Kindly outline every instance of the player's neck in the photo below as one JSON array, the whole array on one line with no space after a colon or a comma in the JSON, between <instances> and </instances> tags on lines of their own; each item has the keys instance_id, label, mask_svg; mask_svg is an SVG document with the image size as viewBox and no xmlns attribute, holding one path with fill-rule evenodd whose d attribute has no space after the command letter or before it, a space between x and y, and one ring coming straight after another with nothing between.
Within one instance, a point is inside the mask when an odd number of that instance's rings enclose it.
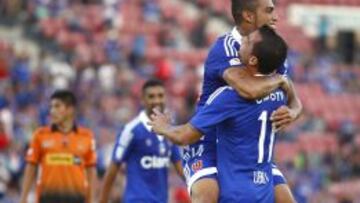
<instances>
[{"instance_id":1,"label":"player's neck","mask_svg":"<svg viewBox=\"0 0 360 203\"><path fill-rule=\"evenodd\" d=\"M260 73L257 71L257 66L255 66L247 65L247 70L250 75L255 75Z\"/></svg>"},{"instance_id":2,"label":"player's neck","mask_svg":"<svg viewBox=\"0 0 360 203\"><path fill-rule=\"evenodd\" d=\"M239 32L241 36L246 36L250 34L250 33L254 31L254 30L253 26L245 23L240 24L242 25L237 25L236 28L238 32Z\"/></svg>"},{"instance_id":3,"label":"player's neck","mask_svg":"<svg viewBox=\"0 0 360 203\"><path fill-rule=\"evenodd\" d=\"M151 118L152 113L153 115L153 110L145 110L145 113L148 118Z\"/></svg>"},{"instance_id":4,"label":"player's neck","mask_svg":"<svg viewBox=\"0 0 360 203\"><path fill-rule=\"evenodd\" d=\"M57 126L60 132L65 133L65 134L71 132L74 128L75 123L73 119L68 119L58 124Z\"/></svg>"}]
</instances>

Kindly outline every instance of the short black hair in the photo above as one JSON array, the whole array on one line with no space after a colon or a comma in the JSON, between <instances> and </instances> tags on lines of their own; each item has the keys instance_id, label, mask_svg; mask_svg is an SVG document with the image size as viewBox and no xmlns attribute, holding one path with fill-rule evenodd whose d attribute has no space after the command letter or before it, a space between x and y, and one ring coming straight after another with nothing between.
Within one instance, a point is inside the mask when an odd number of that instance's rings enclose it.
<instances>
[{"instance_id":1,"label":"short black hair","mask_svg":"<svg viewBox=\"0 0 360 203\"><path fill-rule=\"evenodd\" d=\"M160 87L165 87L164 83L160 80L156 79L150 79L148 80L144 83L142 87L142 91L143 93L145 92L147 88L151 87L162 86Z\"/></svg>"},{"instance_id":2,"label":"short black hair","mask_svg":"<svg viewBox=\"0 0 360 203\"><path fill-rule=\"evenodd\" d=\"M269 74L271 73L283 65L286 59L287 55L288 47L286 43L282 37L275 32L272 28L267 25L265 25L258 29L262 39L254 45L252 53L254 55L258 58L258 72L262 74Z\"/></svg>"},{"instance_id":3,"label":"short black hair","mask_svg":"<svg viewBox=\"0 0 360 203\"><path fill-rule=\"evenodd\" d=\"M74 93L69 90L56 90L51 96L50 98L51 100L56 99L60 100L62 102L66 105L75 107L77 104L77 100L74 94Z\"/></svg>"},{"instance_id":4,"label":"short black hair","mask_svg":"<svg viewBox=\"0 0 360 203\"><path fill-rule=\"evenodd\" d=\"M231 9L232 15L236 25L238 25L243 22L243 18L242 14L244 10L255 12L258 5L258 0L232 0L231 3Z\"/></svg>"}]
</instances>

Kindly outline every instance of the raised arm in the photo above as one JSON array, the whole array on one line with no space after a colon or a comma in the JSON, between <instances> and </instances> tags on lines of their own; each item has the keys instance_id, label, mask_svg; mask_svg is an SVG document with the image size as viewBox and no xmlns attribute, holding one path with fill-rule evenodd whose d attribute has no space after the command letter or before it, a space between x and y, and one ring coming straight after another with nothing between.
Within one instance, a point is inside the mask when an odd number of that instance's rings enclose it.
<instances>
[{"instance_id":1,"label":"raised arm","mask_svg":"<svg viewBox=\"0 0 360 203\"><path fill-rule=\"evenodd\" d=\"M287 91L288 97L288 106L283 106L278 109L272 114L271 119L273 123L273 126L277 131L282 130L285 128L294 121L299 118L302 112L303 108L302 104L295 90L294 85L290 79L288 79L287 85L285 88L286 93Z\"/></svg>"},{"instance_id":2,"label":"raised arm","mask_svg":"<svg viewBox=\"0 0 360 203\"><path fill-rule=\"evenodd\" d=\"M183 125L176 126L172 126L169 124L161 122L157 123L157 122L150 121L150 125L152 125L155 133L162 135L167 138L175 144L180 145L188 145L194 143L200 139L202 135L201 133L194 128L189 124L188 123ZM162 119L161 116L153 120L155 121L159 119Z\"/></svg>"},{"instance_id":3,"label":"raised arm","mask_svg":"<svg viewBox=\"0 0 360 203\"><path fill-rule=\"evenodd\" d=\"M276 89L283 85L286 81L282 75L277 74L270 76L257 77L249 73L245 68L237 67L233 67L225 70L223 76L224 80L232 87L237 91L239 95L246 99L251 100L261 98L269 94Z\"/></svg>"},{"instance_id":4,"label":"raised arm","mask_svg":"<svg viewBox=\"0 0 360 203\"><path fill-rule=\"evenodd\" d=\"M240 98L234 90L230 86L225 86L220 88L213 93L209 98L204 107L200 109L192 119L187 123L183 125L175 126L171 126L170 122L166 115L160 112L156 109L154 109L154 113L151 117L151 121L149 123L152 127L153 131L160 135L162 135L169 139L174 143L180 145L186 145L191 144L199 140L203 135L213 131L216 126L225 120L235 115L237 111L234 111L234 109L241 108L242 104L239 102Z\"/></svg>"},{"instance_id":5,"label":"raised arm","mask_svg":"<svg viewBox=\"0 0 360 203\"><path fill-rule=\"evenodd\" d=\"M163 113L156 109L153 110L154 115L151 115L151 120L148 124L152 126L152 130L156 133L165 137L175 144L178 145L186 145L194 143L201 138L202 134L197 130L190 125L192 124L187 123L183 125L176 126L172 126L169 119L167 115Z\"/></svg>"}]
</instances>

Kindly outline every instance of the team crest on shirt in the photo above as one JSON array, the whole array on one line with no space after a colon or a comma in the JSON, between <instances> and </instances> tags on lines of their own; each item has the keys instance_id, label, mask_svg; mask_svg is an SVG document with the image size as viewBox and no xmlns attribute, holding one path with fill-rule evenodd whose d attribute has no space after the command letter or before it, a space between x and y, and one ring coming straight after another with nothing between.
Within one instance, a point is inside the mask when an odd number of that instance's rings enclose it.
<instances>
[{"instance_id":1,"label":"team crest on shirt","mask_svg":"<svg viewBox=\"0 0 360 203\"><path fill-rule=\"evenodd\" d=\"M202 169L203 168L203 164L202 160L197 160L196 162L191 165L191 168L193 172L196 172Z\"/></svg>"},{"instance_id":2,"label":"team crest on shirt","mask_svg":"<svg viewBox=\"0 0 360 203\"><path fill-rule=\"evenodd\" d=\"M146 139L145 142L146 146L150 147L152 144L152 142L150 138L148 139Z\"/></svg>"},{"instance_id":3,"label":"team crest on shirt","mask_svg":"<svg viewBox=\"0 0 360 203\"><path fill-rule=\"evenodd\" d=\"M53 147L54 143L54 141L52 140L44 140L41 144L42 148L49 148Z\"/></svg>"},{"instance_id":4,"label":"team crest on shirt","mask_svg":"<svg viewBox=\"0 0 360 203\"><path fill-rule=\"evenodd\" d=\"M79 151L84 151L85 150L85 146L81 144L79 144L78 143L77 148Z\"/></svg>"},{"instance_id":5,"label":"team crest on shirt","mask_svg":"<svg viewBox=\"0 0 360 203\"><path fill-rule=\"evenodd\" d=\"M235 66L236 65L240 65L241 63L241 62L239 58L234 58L229 61L230 65Z\"/></svg>"}]
</instances>

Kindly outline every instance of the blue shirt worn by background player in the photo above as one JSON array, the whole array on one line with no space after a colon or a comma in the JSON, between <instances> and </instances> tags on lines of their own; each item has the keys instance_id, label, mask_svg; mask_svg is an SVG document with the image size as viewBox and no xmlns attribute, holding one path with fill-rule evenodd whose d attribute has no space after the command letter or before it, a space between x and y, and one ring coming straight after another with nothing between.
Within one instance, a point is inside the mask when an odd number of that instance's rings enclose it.
<instances>
[{"instance_id":1,"label":"blue shirt worn by background player","mask_svg":"<svg viewBox=\"0 0 360 203\"><path fill-rule=\"evenodd\" d=\"M235 90L228 86L225 86L215 91L209 98L202 109L190 121L191 125L197 129L202 133L207 135L216 128L218 141L217 144L217 159L218 179L220 187L220 202L274 202L272 176L271 172L273 148L275 141L275 134L272 130L272 126L269 119L272 112L282 105L286 104L286 98L285 94L282 90L278 89L262 99L252 101L246 100L239 96Z\"/></svg>"},{"instance_id":2,"label":"blue shirt worn by background player","mask_svg":"<svg viewBox=\"0 0 360 203\"><path fill-rule=\"evenodd\" d=\"M112 157L112 161L117 164L126 163L126 175L127 181L124 192L123 202L128 203L140 202L155 203L164 203L168 201L168 168L171 162L175 163L181 159L178 148L167 140L162 137L158 136L152 132L150 126L146 123L150 120L144 111L143 111L133 120L127 124L119 135L115 144Z\"/></svg>"},{"instance_id":3,"label":"blue shirt worn by background player","mask_svg":"<svg viewBox=\"0 0 360 203\"><path fill-rule=\"evenodd\" d=\"M217 89L228 84L223 80L223 75L226 69L233 67L237 67L242 66L238 54L241 44L241 39L242 37L235 27L232 31L218 38L211 48L205 63L204 78L201 96L197 105L197 111L203 107L211 94ZM192 176L200 169L209 168L200 175L204 176L216 173L216 137L211 135L216 133L214 132L208 132L201 140L185 148L183 160L184 172L189 188L201 176ZM284 64L283 66L279 68L277 72L283 75L287 75L287 65ZM193 167L199 165L202 167Z\"/></svg>"}]
</instances>

